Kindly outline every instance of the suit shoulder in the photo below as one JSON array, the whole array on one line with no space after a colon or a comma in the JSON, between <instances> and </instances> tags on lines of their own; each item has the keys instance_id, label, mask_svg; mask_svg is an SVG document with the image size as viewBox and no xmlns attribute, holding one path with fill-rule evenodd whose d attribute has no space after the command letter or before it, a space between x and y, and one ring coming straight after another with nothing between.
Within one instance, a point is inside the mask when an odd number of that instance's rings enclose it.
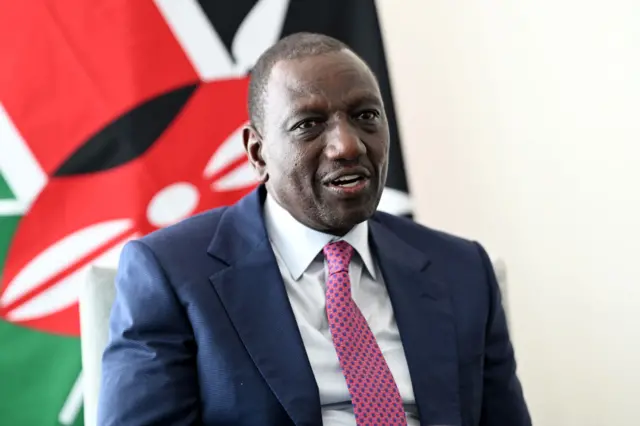
<instances>
[{"instance_id":1,"label":"suit shoulder","mask_svg":"<svg viewBox=\"0 0 640 426\"><path fill-rule=\"evenodd\" d=\"M224 206L206 211L187 218L174 224L149 233L138 240L149 247L155 252L187 246L196 247L200 245L207 245L212 239L220 219L228 207Z\"/></svg>"},{"instance_id":2,"label":"suit shoulder","mask_svg":"<svg viewBox=\"0 0 640 426\"><path fill-rule=\"evenodd\" d=\"M470 250L477 254L477 243L469 239L439 230L434 229L418 223L411 219L382 212L378 212L373 218L398 236L404 241L416 248L432 251L460 251L467 252Z\"/></svg>"},{"instance_id":3,"label":"suit shoulder","mask_svg":"<svg viewBox=\"0 0 640 426\"><path fill-rule=\"evenodd\" d=\"M461 274L474 280L479 276L485 277L492 267L491 259L485 248L479 242L449 233L427 227L407 218L395 216L384 213L376 213L373 219L408 245L423 253L433 261L434 268L445 277L457 276Z\"/></svg>"}]
</instances>

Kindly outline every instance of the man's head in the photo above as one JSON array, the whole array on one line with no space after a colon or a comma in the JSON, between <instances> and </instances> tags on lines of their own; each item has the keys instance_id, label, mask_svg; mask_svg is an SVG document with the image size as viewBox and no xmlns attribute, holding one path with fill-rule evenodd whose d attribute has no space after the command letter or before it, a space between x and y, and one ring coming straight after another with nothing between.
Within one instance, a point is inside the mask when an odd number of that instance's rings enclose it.
<instances>
[{"instance_id":1,"label":"man's head","mask_svg":"<svg viewBox=\"0 0 640 426\"><path fill-rule=\"evenodd\" d=\"M251 124L243 131L244 144L250 161L273 198L303 224L319 231L341 235L349 231L354 225L367 219L376 211L386 179L389 143L389 130L381 94L375 77L367 65L344 44L332 38L320 34L298 33L282 39L263 54L252 71L249 92L249 111Z\"/></svg>"}]
</instances>

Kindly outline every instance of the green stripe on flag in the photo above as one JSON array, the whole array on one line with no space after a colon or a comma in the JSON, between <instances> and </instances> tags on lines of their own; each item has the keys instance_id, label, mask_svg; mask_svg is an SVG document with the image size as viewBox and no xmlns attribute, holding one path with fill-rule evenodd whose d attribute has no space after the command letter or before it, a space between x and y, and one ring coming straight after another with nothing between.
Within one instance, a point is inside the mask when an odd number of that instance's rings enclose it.
<instances>
[{"instance_id":1,"label":"green stripe on flag","mask_svg":"<svg viewBox=\"0 0 640 426\"><path fill-rule=\"evenodd\" d=\"M0 199L15 199L15 197L1 173L0 174ZM2 241L2 239L0 236L0 241Z\"/></svg>"},{"instance_id":2,"label":"green stripe on flag","mask_svg":"<svg viewBox=\"0 0 640 426\"><path fill-rule=\"evenodd\" d=\"M0 216L0 277L2 277L2 274L4 263L11 240L15 231L20 218L16 216Z\"/></svg>"},{"instance_id":3,"label":"green stripe on flag","mask_svg":"<svg viewBox=\"0 0 640 426\"><path fill-rule=\"evenodd\" d=\"M60 412L81 369L80 350L80 342L78 338L58 336L29 329L0 320L0 342L3 348L0 352L0 371L2 375L0 382L0 413L2 413L0 424L10 426L60 426L58 419ZM67 426L80 426L83 422L81 409L77 417Z\"/></svg>"}]
</instances>

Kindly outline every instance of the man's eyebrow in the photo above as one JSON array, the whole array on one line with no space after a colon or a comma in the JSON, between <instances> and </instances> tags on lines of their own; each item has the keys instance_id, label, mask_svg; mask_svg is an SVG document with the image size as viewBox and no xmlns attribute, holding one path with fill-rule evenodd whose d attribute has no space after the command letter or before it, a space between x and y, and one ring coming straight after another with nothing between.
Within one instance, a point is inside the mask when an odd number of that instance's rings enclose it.
<instances>
[{"instance_id":1,"label":"man's eyebrow","mask_svg":"<svg viewBox=\"0 0 640 426\"><path fill-rule=\"evenodd\" d=\"M321 90L316 89L309 87L290 87L288 88L290 99L293 103L290 113L293 114L321 114L325 113L328 106ZM342 105L348 109L352 109L367 105L383 108L383 101L377 92L370 90L357 90L345 93L340 101Z\"/></svg>"},{"instance_id":2,"label":"man's eyebrow","mask_svg":"<svg viewBox=\"0 0 640 426\"><path fill-rule=\"evenodd\" d=\"M382 107L383 103L382 99L379 95L375 93L370 91L365 91L367 92L347 93L345 97L346 104L351 108L363 105L372 105Z\"/></svg>"}]
</instances>

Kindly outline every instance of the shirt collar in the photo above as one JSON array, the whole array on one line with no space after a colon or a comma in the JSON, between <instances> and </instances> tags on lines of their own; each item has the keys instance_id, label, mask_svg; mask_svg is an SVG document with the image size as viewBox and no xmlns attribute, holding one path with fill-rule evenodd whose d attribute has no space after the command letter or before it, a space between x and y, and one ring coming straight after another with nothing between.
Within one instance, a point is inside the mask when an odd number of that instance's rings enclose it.
<instances>
[{"instance_id":1,"label":"shirt collar","mask_svg":"<svg viewBox=\"0 0 640 426\"><path fill-rule=\"evenodd\" d=\"M298 280L326 244L333 241L344 240L352 246L361 258L369 274L375 279L376 277L373 261L368 242L368 226L366 222L359 223L342 238L314 230L297 221L290 213L276 202L268 193L264 205L265 226L271 242L277 250L294 280Z\"/></svg>"}]
</instances>

